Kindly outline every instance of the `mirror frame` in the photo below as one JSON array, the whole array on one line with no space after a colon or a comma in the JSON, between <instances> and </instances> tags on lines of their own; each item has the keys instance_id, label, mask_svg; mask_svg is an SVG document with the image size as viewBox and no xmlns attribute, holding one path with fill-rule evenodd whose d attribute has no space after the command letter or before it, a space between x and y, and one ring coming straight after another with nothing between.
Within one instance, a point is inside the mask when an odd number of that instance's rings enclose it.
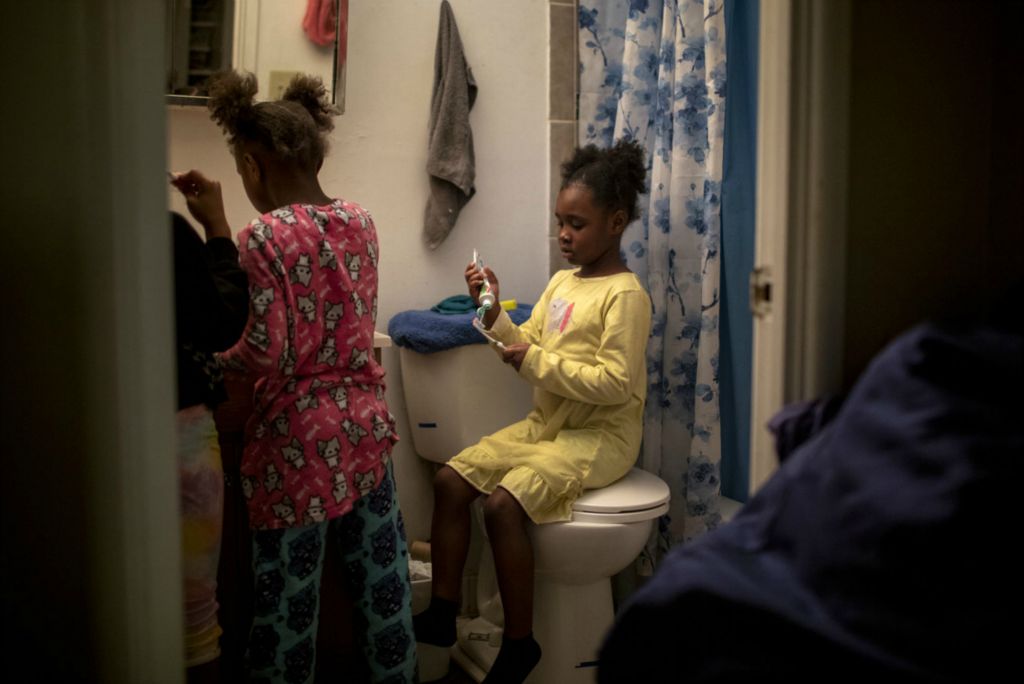
<instances>
[{"instance_id":1,"label":"mirror frame","mask_svg":"<svg viewBox=\"0 0 1024 684\"><path fill-rule=\"evenodd\" d=\"M345 97L347 50L348 9L349 0L335 0L335 38L333 52L331 94L332 102L338 109L340 114L345 112ZM208 96L164 94L166 105L185 106L207 106ZM237 62L238 52L239 13L237 7L238 0L236 0L235 21L232 43L234 47L232 51L232 63ZM341 53L341 42L344 34L346 55Z\"/></svg>"}]
</instances>

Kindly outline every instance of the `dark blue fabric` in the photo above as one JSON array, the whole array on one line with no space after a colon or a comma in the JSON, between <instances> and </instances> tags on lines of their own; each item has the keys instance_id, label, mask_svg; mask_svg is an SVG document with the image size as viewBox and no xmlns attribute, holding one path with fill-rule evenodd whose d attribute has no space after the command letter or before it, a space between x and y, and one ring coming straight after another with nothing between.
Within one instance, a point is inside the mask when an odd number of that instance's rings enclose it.
<instances>
[{"instance_id":1,"label":"dark blue fabric","mask_svg":"<svg viewBox=\"0 0 1024 684\"><path fill-rule=\"evenodd\" d=\"M1016 670L1020 565L1016 553L1020 459L1024 453L1024 340L1019 315L1016 321L919 326L895 341L873 361L831 422L801 446L731 523L671 552L652 579L625 605L600 654L599 682L746 680L825 676L829 681L882 674L920 681L995 679L994 672Z\"/></svg>"},{"instance_id":2,"label":"dark blue fabric","mask_svg":"<svg viewBox=\"0 0 1024 684\"><path fill-rule=\"evenodd\" d=\"M725 4L727 47L727 83L722 190L721 231L722 270L721 277L722 314L719 352L721 432L721 475L723 495L739 501L747 501L749 482L749 459L752 368L752 320L749 307L748 282L754 261L757 119L759 0L731 0Z\"/></svg>"},{"instance_id":3,"label":"dark blue fabric","mask_svg":"<svg viewBox=\"0 0 1024 684\"><path fill-rule=\"evenodd\" d=\"M774 438L777 457L780 463L784 462L791 453L827 425L835 415L842 403L842 396L829 396L822 399L812 400L787 405L771 418L767 426Z\"/></svg>"},{"instance_id":4,"label":"dark blue fabric","mask_svg":"<svg viewBox=\"0 0 1024 684\"><path fill-rule=\"evenodd\" d=\"M390 321L388 327L388 334L396 345L409 348L420 353L431 353L469 344L486 343L486 339L471 325L475 314L442 314L427 310L408 310L395 315ZM529 304L521 304L507 313L515 324L521 324L528 319L533 307Z\"/></svg>"}]
</instances>

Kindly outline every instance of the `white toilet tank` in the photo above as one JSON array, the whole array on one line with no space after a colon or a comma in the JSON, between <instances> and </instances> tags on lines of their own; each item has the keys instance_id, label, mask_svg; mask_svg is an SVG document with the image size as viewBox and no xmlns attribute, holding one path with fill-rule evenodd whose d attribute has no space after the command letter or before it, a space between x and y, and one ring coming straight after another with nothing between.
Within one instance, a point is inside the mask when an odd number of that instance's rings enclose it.
<instances>
[{"instance_id":1,"label":"white toilet tank","mask_svg":"<svg viewBox=\"0 0 1024 684\"><path fill-rule=\"evenodd\" d=\"M400 348L400 367L413 443L418 456L442 464L467 446L474 444L482 437L525 417L532 407L532 386L520 378L513 367L503 363L500 357L488 344L473 344L429 354L420 354L404 347Z\"/></svg>"}]
</instances>

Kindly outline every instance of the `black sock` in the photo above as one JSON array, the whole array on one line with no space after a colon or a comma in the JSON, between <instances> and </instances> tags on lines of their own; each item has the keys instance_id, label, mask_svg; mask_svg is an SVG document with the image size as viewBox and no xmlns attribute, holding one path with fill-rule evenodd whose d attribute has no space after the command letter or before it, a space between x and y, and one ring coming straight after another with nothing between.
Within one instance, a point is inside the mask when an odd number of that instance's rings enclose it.
<instances>
[{"instance_id":1,"label":"black sock","mask_svg":"<svg viewBox=\"0 0 1024 684\"><path fill-rule=\"evenodd\" d=\"M414 629L417 641L426 644L445 647L452 646L456 639L456 619L460 603L432 596L428 609L413 617Z\"/></svg>"},{"instance_id":2,"label":"black sock","mask_svg":"<svg viewBox=\"0 0 1024 684\"><path fill-rule=\"evenodd\" d=\"M531 633L525 637L518 639L503 637L499 653L493 665L484 680L482 684L521 684L535 667L541 658L541 649Z\"/></svg>"}]
</instances>

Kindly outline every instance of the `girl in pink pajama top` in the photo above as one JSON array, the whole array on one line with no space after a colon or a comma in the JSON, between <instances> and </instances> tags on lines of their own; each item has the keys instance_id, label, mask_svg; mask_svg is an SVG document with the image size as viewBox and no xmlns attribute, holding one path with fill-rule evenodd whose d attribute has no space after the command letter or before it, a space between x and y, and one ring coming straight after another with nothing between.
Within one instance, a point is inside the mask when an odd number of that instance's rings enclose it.
<instances>
[{"instance_id":1,"label":"girl in pink pajama top","mask_svg":"<svg viewBox=\"0 0 1024 684\"><path fill-rule=\"evenodd\" d=\"M243 488L249 502L251 527L267 529L320 522L348 513L356 499L372 490L382 479L386 460L396 439L393 419L384 400L383 370L373 357L373 335L377 304L377 241L374 225L366 211L354 203L336 200L320 205L298 203L278 208L253 221L239 236L241 265L249 276L252 311L241 341L220 356L224 364L257 372L256 406L242 468Z\"/></svg>"},{"instance_id":2,"label":"girl in pink pajama top","mask_svg":"<svg viewBox=\"0 0 1024 684\"><path fill-rule=\"evenodd\" d=\"M240 472L252 529L255 602L247 659L253 680L312 683L315 671L320 584L329 533L333 536L351 600L361 614L359 639L375 681L413 682L416 668L406 539L388 459L397 436L384 396L384 372L372 353L377 304L378 243L373 220L358 204L326 196L317 179L335 112L318 78L296 77L279 101L255 102L256 78L228 72L212 80L210 106L212 117L224 129L248 198L261 214L239 234L240 262L250 286L250 311L242 339L217 357L222 365L256 375L254 414L249 421ZM227 227L219 185L195 170L174 177L173 183L185 196L191 212L204 226Z\"/></svg>"},{"instance_id":3,"label":"girl in pink pajama top","mask_svg":"<svg viewBox=\"0 0 1024 684\"><path fill-rule=\"evenodd\" d=\"M287 120L275 129L274 107L300 106L299 102L260 103L260 125L236 114L238 106L228 102L212 112L227 132L246 191L254 206L263 213L239 234L240 262L250 282L251 309L245 332L237 344L219 356L223 365L257 375L255 413L250 421L242 466L243 488L249 503L250 526L256 529L288 528L325 521L342 515L382 480L387 460L397 436L384 396L384 372L372 354L377 301L377 238L373 220L360 205L324 195L316 176L327 145L320 131L292 131ZM192 170L174 179L200 223L225 221L219 184ZM279 162L268 151L288 150L318 140L321 149L308 149L310 173L302 174ZM326 104L320 119L305 117L328 130L332 112ZM222 122L235 115L230 127Z\"/></svg>"}]
</instances>

